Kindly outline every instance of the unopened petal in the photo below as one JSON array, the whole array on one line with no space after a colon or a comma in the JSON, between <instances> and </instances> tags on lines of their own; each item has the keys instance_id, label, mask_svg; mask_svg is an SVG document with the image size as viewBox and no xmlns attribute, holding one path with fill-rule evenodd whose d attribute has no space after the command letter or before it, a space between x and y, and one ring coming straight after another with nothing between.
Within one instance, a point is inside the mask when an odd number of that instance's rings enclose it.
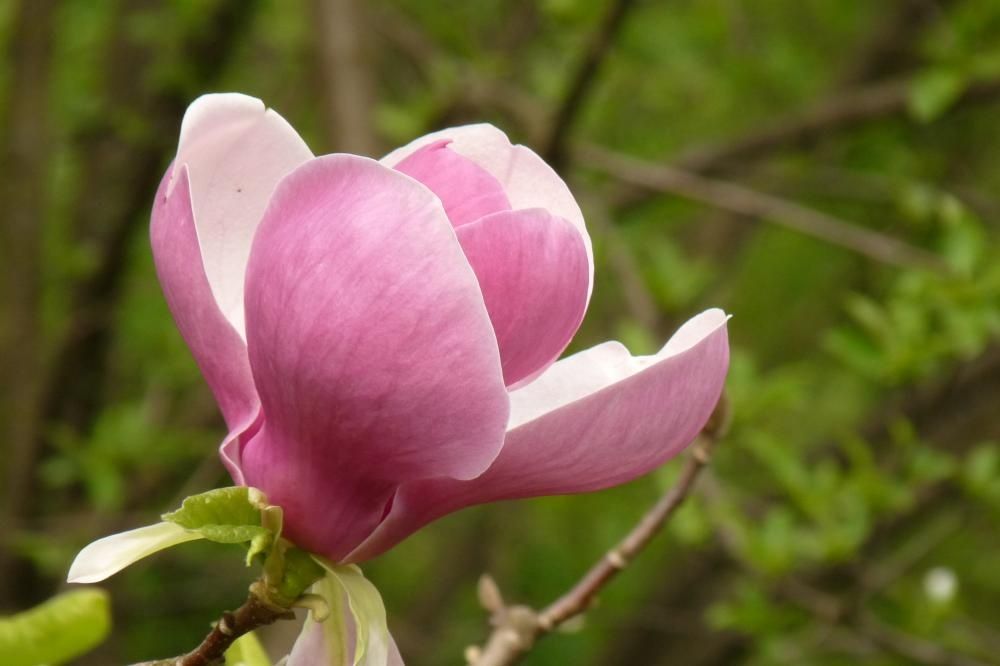
<instances>
[{"instance_id":1,"label":"unopened petal","mask_svg":"<svg viewBox=\"0 0 1000 666\"><path fill-rule=\"evenodd\" d=\"M571 224L538 208L494 213L456 230L466 256L477 276L498 342L505 381L508 387L530 380L555 361L569 343L582 321L587 306L588 260L581 236Z\"/></svg>"},{"instance_id":2,"label":"unopened petal","mask_svg":"<svg viewBox=\"0 0 1000 666\"><path fill-rule=\"evenodd\" d=\"M529 148L522 145L512 145L506 134L492 125L483 123L456 127L434 132L419 138L385 156L381 161L390 166L395 166L414 152L430 144L445 139L450 140L449 149L473 161L495 177L503 187L512 209L544 208L554 215L569 221L580 232L586 248L589 264L588 300L593 288L593 255L591 241L579 206L565 182L545 161Z\"/></svg>"},{"instance_id":3,"label":"unopened petal","mask_svg":"<svg viewBox=\"0 0 1000 666\"><path fill-rule=\"evenodd\" d=\"M510 210L511 206L502 186L490 173L471 160L455 152L448 147L449 141L444 139L422 147L396 165L395 169L421 182L439 197L450 220L455 227L465 225L491 213Z\"/></svg>"}]
</instances>

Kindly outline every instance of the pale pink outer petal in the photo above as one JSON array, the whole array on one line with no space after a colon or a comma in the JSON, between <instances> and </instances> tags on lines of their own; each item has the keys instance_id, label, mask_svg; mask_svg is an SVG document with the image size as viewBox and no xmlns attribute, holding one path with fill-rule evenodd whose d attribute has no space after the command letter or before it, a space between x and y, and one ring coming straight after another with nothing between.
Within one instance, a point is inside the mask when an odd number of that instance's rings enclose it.
<instances>
[{"instance_id":1,"label":"pale pink outer petal","mask_svg":"<svg viewBox=\"0 0 1000 666\"><path fill-rule=\"evenodd\" d=\"M337 638L333 638L323 631L322 625L307 618L302 631L297 638L284 666L353 666L355 659L354 651L356 627L346 594L341 611L345 624L345 631ZM405 666L397 645L391 634L389 635L388 656L384 666ZM339 640L338 645L334 646L327 643L331 640ZM343 659L339 664L336 660L338 656Z\"/></svg>"},{"instance_id":2,"label":"pale pink outer petal","mask_svg":"<svg viewBox=\"0 0 1000 666\"><path fill-rule=\"evenodd\" d=\"M395 169L421 182L439 197L452 224L456 227L472 222L486 215L500 211L509 211L511 207L502 186L491 174L471 160L448 148L449 140L443 139L422 147L396 165Z\"/></svg>"},{"instance_id":3,"label":"pale pink outer petal","mask_svg":"<svg viewBox=\"0 0 1000 666\"><path fill-rule=\"evenodd\" d=\"M391 509L377 530L345 560L357 563L379 555L430 521L466 506L505 499L592 491L616 485L645 474L683 450L696 436L710 416L721 393L727 371L729 355L725 313L710 309L688 322L656 356L632 357L620 343L605 343L557 362L535 382L512 394L512 421L505 445L494 464L481 477L468 481L438 479L406 484L396 493Z\"/></svg>"},{"instance_id":4,"label":"pale pink outer petal","mask_svg":"<svg viewBox=\"0 0 1000 666\"><path fill-rule=\"evenodd\" d=\"M245 269L255 231L273 190L281 178L302 163L312 158L312 154L298 134L282 117L255 98L233 93L203 95L190 105L183 119L174 170L187 165L198 238L206 276L222 312L240 335L244 337L243 292Z\"/></svg>"},{"instance_id":5,"label":"pale pink outer petal","mask_svg":"<svg viewBox=\"0 0 1000 666\"><path fill-rule=\"evenodd\" d=\"M156 272L167 302L179 329L212 391L231 432L221 448L223 461L237 482L243 481L231 446L254 422L258 409L258 400L243 340L217 306L203 268L194 219L187 168L183 165L174 172L173 187L169 188L171 168L161 182L152 211L150 233Z\"/></svg>"},{"instance_id":6,"label":"pale pink outer petal","mask_svg":"<svg viewBox=\"0 0 1000 666\"><path fill-rule=\"evenodd\" d=\"M509 413L509 399L503 381L496 339L474 274L437 197L418 182L367 158L332 154L306 163L280 183L257 233L247 270L246 307L249 356L264 412L264 425L241 452L246 480L284 508L286 532L295 543L336 561L373 529L396 485L407 480L441 476L470 479L484 472L500 450Z\"/></svg>"},{"instance_id":7,"label":"pale pink outer petal","mask_svg":"<svg viewBox=\"0 0 1000 666\"><path fill-rule=\"evenodd\" d=\"M381 162L394 167L408 156L426 145L445 139L450 139L449 148L473 161L493 175L502 185L513 209L544 208L574 225L582 235L586 249L589 263L588 301L593 288L593 254L591 241L580 208L567 185L551 167L532 150L522 145L512 145L506 134L492 125L483 123L444 129L419 138L383 157Z\"/></svg>"},{"instance_id":8,"label":"pale pink outer petal","mask_svg":"<svg viewBox=\"0 0 1000 666\"><path fill-rule=\"evenodd\" d=\"M296 639L284 666L355 666L356 625L349 604L347 594L342 592L340 608L338 614L344 623L336 628L343 629L335 635L322 622L316 622L311 613L305 620L302 631ZM324 599L329 603L330 599Z\"/></svg>"},{"instance_id":9,"label":"pale pink outer petal","mask_svg":"<svg viewBox=\"0 0 1000 666\"><path fill-rule=\"evenodd\" d=\"M587 306L588 260L581 237L570 223L552 215L547 210L535 208L495 213L455 229L468 261L476 273L498 342L505 381L509 388L529 381L554 362L569 343L582 321Z\"/></svg>"}]
</instances>

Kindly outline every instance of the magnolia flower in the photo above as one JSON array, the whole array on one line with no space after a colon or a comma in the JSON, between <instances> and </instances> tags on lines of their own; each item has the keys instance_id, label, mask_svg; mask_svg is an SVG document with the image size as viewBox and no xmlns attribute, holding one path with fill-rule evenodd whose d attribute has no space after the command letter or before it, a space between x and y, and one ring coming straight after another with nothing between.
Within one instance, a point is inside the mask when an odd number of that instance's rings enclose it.
<instances>
[{"instance_id":1,"label":"magnolia flower","mask_svg":"<svg viewBox=\"0 0 1000 666\"><path fill-rule=\"evenodd\" d=\"M184 116L176 158L161 183L152 214L151 235L157 273L177 324L218 401L229 429L220 453L235 482L259 488L285 512L285 535L301 547L337 562L359 562L378 555L427 523L462 507L495 500L598 490L634 479L673 457L694 439L717 403L729 363L725 313L710 309L687 322L655 356L634 357L618 342L605 343L556 362L582 321L593 288L593 256L582 214L566 185L535 153L486 124L453 128L422 137L377 161L344 153L314 157L290 124L255 98L219 93L196 99Z\"/></svg>"}]
</instances>

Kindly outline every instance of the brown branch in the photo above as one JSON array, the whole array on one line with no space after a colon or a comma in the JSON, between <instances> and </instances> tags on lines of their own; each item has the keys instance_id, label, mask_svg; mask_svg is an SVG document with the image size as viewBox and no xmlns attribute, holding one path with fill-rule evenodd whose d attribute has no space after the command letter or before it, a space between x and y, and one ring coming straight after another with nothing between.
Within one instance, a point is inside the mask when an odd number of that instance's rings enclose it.
<instances>
[{"instance_id":1,"label":"brown branch","mask_svg":"<svg viewBox=\"0 0 1000 666\"><path fill-rule=\"evenodd\" d=\"M908 78L900 78L835 93L826 99L770 123L763 127L728 142L695 148L682 153L672 162L680 168L701 173L716 172L734 164L751 162L777 151L807 145L835 132L851 129L875 121L902 114L907 111L912 81ZM993 100L1000 96L1000 78L978 81L969 86L953 104L953 108Z\"/></svg>"},{"instance_id":2,"label":"brown branch","mask_svg":"<svg viewBox=\"0 0 1000 666\"><path fill-rule=\"evenodd\" d=\"M247 600L235 611L224 613L198 647L184 655L174 658L142 662L133 666L219 666L223 663L226 650L240 637L260 627L271 624L282 619L294 619L294 613L288 609L268 603L262 596L257 594L256 587L260 583L255 583L250 589Z\"/></svg>"},{"instance_id":3,"label":"brown branch","mask_svg":"<svg viewBox=\"0 0 1000 666\"><path fill-rule=\"evenodd\" d=\"M883 649L916 663L932 666L990 666L988 662L967 655L954 652L942 646L922 638L895 629L882 623L870 613L864 613L859 621L858 633Z\"/></svg>"},{"instance_id":4,"label":"brown branch","mask_svg":"<svg viewBox=\"0 0 1000 666\"><path fill-rule=\"evenodd\" d=\"M508 666L515 663L530 650L536 641L589 609L603 588L639 555L688 497L699 475L709 462L711 450L728 425L727 402L723 396L709 422L694 445L677 481L647 512L628 534L599 561L566 593L540 611L521 605L506 607L495 583L487 575L480 580L480 601L492 614L491 620L494 627L483 648L471 647L465 653L470 666Z\"/></svg>"},{"instance_id":5,"label":"brown branch","mask_svg":"<svg viewBox=\"0 0 1000 666\"><path fill-rule=\"evenodd\" d=\"M742 573L742 564L727 551L725 543L718 539L714 545L699 552L697 558L678 564L674 569L687 571L683 578L665 578L651 594L646 604L695 619L685 626L683 641L666 641L661 631L634 623L620 633L596 663L683 663L689 666L720 666L744 662L753 649L752 638L743 633L718 631L703 620L709 606L726 597L732 590L731 581ZM890 397L873 410L860 429L862 439L874 442L889 441L894 424L903 421L911 423L920 440L947 447L959 456L995 430L995 407L1000 391L1000 347L995 345L976 358ZM813 588L834 590L840 599L858 595L857 586L868 584L861 566L879 558L886 550L894 550L906 535L925 528L929 511L940 508L952 493L952 500L961 500L950 483L930 485L906 511L879 520L848 564L813 567L801 573ZM892 447L874 446L878 465L891 465ZM816 452L828 458L837 456L837 440L829 440ZM691 649L700 650L693 658Z\"/></svg>"},{"instance_id":6,"label":"brown branch","mask_svg":"<svg viewBox=\"0 0 1000 666\"><path fill-rule=\"evenodd\" d=\"M958 4L957 0L898 0L897 2L885 3L884 14L875 24L867 39L852 48L854 55L839 78L842 87L853 86L914 70L920 63L919 45L928 30L947 17L946 11L952 6Z\"/></svg>"},{"instance_id":7,"label":"brown branch","mask_svg":"<svg viewBox=\"0 0 1000 666\"><path fill-rule=\"evenodd\" d=\"M946 266L941 259L932 253L881 233L858 226L809 207L733 183L709 178L677 168L643 161L591 145L580 144L574 147L574 159L581 165L605 172L628 184L659 192L667 192L723 210L776 223L788 228L891 265L944 270Z\"/></svg>"},{"instance_id":8,"label":"brown branch","mask_svg":"<svg viewBox=\"0 0 1000 666\"><path fill-rule=\"evenodd\" d=\"M590 36L565 93L554 114L550 131L543 153L550 164L557 170L564 164L567 137L584 105L584 101L595 83L601 66L610 50L630 9L635 5L635 0L612 0L601 22Z\"/></svg>"}]
</instances>

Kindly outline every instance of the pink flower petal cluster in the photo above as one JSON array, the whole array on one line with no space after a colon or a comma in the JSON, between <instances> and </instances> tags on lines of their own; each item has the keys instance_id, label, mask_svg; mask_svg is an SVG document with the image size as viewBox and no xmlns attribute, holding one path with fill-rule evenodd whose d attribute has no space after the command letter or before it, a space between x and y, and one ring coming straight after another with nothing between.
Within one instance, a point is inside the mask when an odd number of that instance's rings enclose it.
<instances>
[{"instance_id":1,"label":"pink flower petal cluster","mask_svg":"<svg viewBox=\"0 0 1000 666\"><path fill-rule=\"evenodd\" d=\"M378 555L434 519L466 506L497 500L598 490L634 479L673 457L695 438L718 400L729 364L725 313L711 309L689 320L655 356L634 357L618 342L605 343L557 361L583 319L593 286L593 254L581 212L565 183L537 155L490 125L464 126L427 135L377 161L344 153L315 157L289 123L258 100L237 94L216 94L197 99L184 116L177 154L159 187L152 215L151 234L157 273L174 317L214 394L230 430L220 453L235 482L261 488L285 513L286 535L302 547L338 562L359 562Z\"/></svg>"}]
</instances>

